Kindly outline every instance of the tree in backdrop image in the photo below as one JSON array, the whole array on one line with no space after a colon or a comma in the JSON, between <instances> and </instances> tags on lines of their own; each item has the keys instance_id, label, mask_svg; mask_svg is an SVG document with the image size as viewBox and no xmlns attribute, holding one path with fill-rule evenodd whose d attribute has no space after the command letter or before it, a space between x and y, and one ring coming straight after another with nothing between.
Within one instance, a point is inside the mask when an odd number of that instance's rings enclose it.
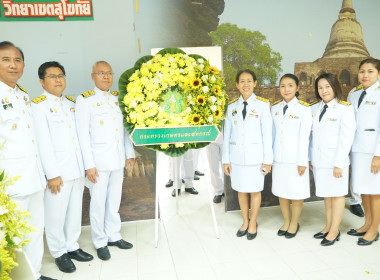
<instances>
[{"instance_id":1,"label":"tree in backdrop image","mask_svg":"<svg viewBox=\"0 0 380 280\"><path fill-rule=\"evenodd\" d=\"M266 37L258 31L252 31L242 28L237 27L237 25L227 23L223 23L214 31L209 33L212 39L212 45L223 46L223 72L227 88L228 87L235 87L235 76L238 70L245 69L250 69L254 71L257 76L259 86L260 85L272 85L276 83L279 74L282 70L281 65L282 57L279 53L272 50L270 46L266 41Z\"/></svg>"}]
</instances>

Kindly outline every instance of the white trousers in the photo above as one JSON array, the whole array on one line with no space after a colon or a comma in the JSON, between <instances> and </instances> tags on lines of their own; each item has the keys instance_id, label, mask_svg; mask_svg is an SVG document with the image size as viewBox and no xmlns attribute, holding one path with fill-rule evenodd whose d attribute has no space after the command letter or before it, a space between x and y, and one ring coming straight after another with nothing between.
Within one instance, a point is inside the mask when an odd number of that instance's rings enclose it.
<instances>
[{"instance_id":1,"label":"white trousers","mask_svg":"<svg viewBox=\"0 0 380 280\"><path fill-rule=\"evenodd\" d=\"M91 197L90 206L90 216L91 230L93 243L96 249L106 246L108 242L114 242L119 240L122 238L120 233L121 225L121 221L119 213L122 192L123 174L124 170L122 169L111 171L98 171L99 175L97 179L97 183L92 185L89 189Z\"/></svg>"},{"instance_id":2,"label":"white trousers","mask_svg":"<svg viewBox=\"0 0 380 280\"><path fill-rule=\"evenodd\" d=\"M210 180L214 191L214 195L219 195L223 194L224 190L224 177L222 159L222 149L223 145L218 144L214 142L206 146L207 155L209 164L210 174Z\"/></svg>"},{"instance_id":3,"label":"white trousers","mask_svg":"<svg viewBox=\"0 0 380 280\"><path fill-rule=\"evenodd\" d=\"M58 194L53 194L50 189L46 189L44 201L45 205L45 231L47 243L50 252L53 257L57 258L68 252L74 251L80 248L79 247L78 240L81 232L82 202L84 186L84 177L81 177L74 180L64 181L61 190Z\"/></svg>"},{"instance_id":4,"label":"white trousers","mask_svg":"<svg viewBox=\"0 0 380 280\"><path fill-rule=\"evenodd\" d=\"M41 276L39 272L41 268L42 263L42 259L44 251L43 237L44 225L44 206L43 202L44 198L44 191L42 190L26 196L18 196L12 197L12 200L16 202L20 208L24 210L29 212L32 216L27 218L29 225L35 228L37 230L24 238L26 239L31 238L30 242L23 249L31 263L32 266L38 278Z\"/></svg>"}]
</instances>

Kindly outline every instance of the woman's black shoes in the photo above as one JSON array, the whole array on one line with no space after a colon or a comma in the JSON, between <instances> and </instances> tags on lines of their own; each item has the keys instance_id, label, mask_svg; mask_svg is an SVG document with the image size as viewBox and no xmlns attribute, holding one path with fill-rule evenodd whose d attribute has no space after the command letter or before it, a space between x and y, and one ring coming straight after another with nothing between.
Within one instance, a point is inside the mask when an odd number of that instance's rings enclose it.
<instances>
[{"instance_id":1,"label":"woman's black shoes","mask_svg":"<svg viewBox=\"0 0 380 280\"><path fill-rule=\"evenodd\" d=\"M340 239L340 231L337 236L336 235L335 239L331 240L329 240L325 238L323 238L322 242L321 240L321 245L324 246L330 246L334 244L336 242L334 241L339 241Z\"/></svg>"},{"instance_id":2,"label":"woman's black shoes","mask_svg":"<svg viewBox=\"0 0 380 280\"><path fill-rule=\"evenodd\" d=\"M378 241L379 237L379 233L378 232L374 240L370 241L366 240L362 238L359 238L357 244L361 246L371 245L373 242Z\"/></svg>"},{"instance_id":3,"label":"woman's black shoes","mask_svg":"<svg viewBox=\"0 0 380 280\"><path fill-rule=\"evenodd\" d=\"M319 232L315 234L312 236L316 239L324 239L328 234L328 232L326 233Z\"/></svg>"},{"instance_id":4,"label":"woman's black shoes","mask_svg":"<svg viewBox=\"0 0 380 280\"><path fill-rule=\"evenodd\" d=\"M258 225L256 222L256 232L254 233L249 233L247 228L247 238L248 240L252 240L256 238L257 234Z\"/></svg>"},{"instance_id":5,"label":"woman's black shoes","mask_svg":"<svg viewBox=\"0 0 380 280\"><path fill-rule=\"evenodd\" d=\"M242 231L242 230L239 229L236 234L237 237L241 237L247 234L248 230L248 226L247 229Z\"/></svg>"},{"instance_id":6,"label":"woman's black shoes","mask_svg":"<svg viewBox=\"0 0 380 280\"><path fill-rule=\"evenodd\" d=\"M279 229L277 233L278 236L284 236L285 235L287 231L285 230L283 230Z\"/></svg>"},{"instance_id":7,"label":"woman's black shoes","mask_svg":"<svg viewBox=\"0 0 380 280\"><path fill-rule=\"evenodd\" d=\"M295 233L291 233L287 231L285 234L285 238L290 239L290 238L294 238L298 232L300 227L298 223L297 225L297 229Z\"/></svg>"},{"instance_id":8,"label":"woman's black shoes","mask_svg":"<svg viewBox=\"0 0 380 280\"><path fill-rule=\"evenodd\" d=\"M354 229L350 229L347 233L349 235L353 236L357 236L361 237L359 236L364 236L366 232L359 232Z\"/></svg>"}]
</instances>

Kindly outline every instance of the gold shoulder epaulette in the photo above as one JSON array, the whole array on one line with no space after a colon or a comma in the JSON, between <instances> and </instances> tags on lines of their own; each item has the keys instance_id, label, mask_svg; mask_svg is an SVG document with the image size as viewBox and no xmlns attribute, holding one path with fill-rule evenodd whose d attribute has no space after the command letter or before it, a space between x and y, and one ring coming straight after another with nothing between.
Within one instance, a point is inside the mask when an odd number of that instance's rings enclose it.
<instances>
[{"instance_id":1,"label":"gold shoulder epaulette","mask_svg":"<svg viewBox=\"0 0 380 280\"><path fill-rule=\"evenodd\" d=\"M110 93L115 96L118 96L119 94L119 92L117 91L111 91Z\"/></svg>"},{"instance_id":2,"label":"gold shoulder epaulette","mask_svg":"<svg viewBox=\"0 0 380 280\"><path fill-rule=\"evenodd\" d=\"M272 102L272 106L273 106L281 102L283 100L281 99L279 100L278 100L273 103Z\"/></svg>"},{"instance_id":3,"label":"gold shoulder epaulette","mask_svg":"<svg viewBox=\"0 0 380 280\"><path fill-rule=\"evenodd\" d=\"M356 87L354 91L357 91L363 88L363 85L360 85Z\"/></svg>"},{"instance_id":4,"label":"gold shoulder epaulette","mask_svg":"<svg viewBox=\"0 0 380 280\"><path fill-rule=\"evenodd\" d=\"M308 107L309 105L310 107L310 104L302 100L298 100L299 103L303 105Z\"/></svg>"},{"instance_id":5,"label":"gold shoulder epaulette","mask_svg":"<svg viewBox=\"0 0 380 280\"><path fill-rule=\"evenodd\" d=\"M27 90L18 84L17 83L18 88L24 92L28 94Z\"/></svg>"},{"instance_id":6,"label":"gold shoulder epaulette","mask_svg":"<svg viewBox=\"0 0 380 280\"><path fill-rule=\"evenodd\" d=\"M255 97L260 100L268 103L270 101L268 99L258 96Z\"/></svg>"},{"instance_id":7,"label":"gold shoulder epaulette","mask_svg":"<svg viewBox=\"0 0 380 280\"><path fill-rule=\"evenodd\" d=\"M237 101L239 98L236 98L232 100L228 103L231 104Z\"/></svg>"},{"instance_id":8,"label":"gold shoulder epaulette","mask_svg":"<svg viewBox=\"0 0 380 280\"><path fill-rule=\"evenodd\" d=\"M86 98L95 94L95 91L94 90L90 90L90 91L85 92L81 94L84 98Z\"/></svg>"},{"instance_id":9,"label":"gold shoulder epaulette","mask_svg":"<svg viewBox=\"0 0 380 280\"><path fill-rule=\"evenodd\" d=\"M346 106L348 106L352 104L350 103L342 100L338 100L338 103L342 104Z\"/></svg>"},{"instance_id":10,"label":"gold shoulder epaulette","mask_svg":"<svg viewBox=\"0 0 380 280\"><path fill-rule=\"evenodd\" d=\"M47 96L46 98L46 95L42 95L40 96L35 98L31 100L32 102L37 104L45 100L46 100Z\"/></svg>"},{"instance_id":11,"label":"gold shoulder epaulette","mask_svg":"<svg viewBox=\"0 0 380 280\"><path fill-rule=\"evenodd\" d=\"M65 95L66 98L71 101L75 103L76 103L76 99L68 95Z\"/></svg>"},{"instance_id":12,"label":"gold shoulder epaulette","mask_svg":"<svg viewBox=\"0 0 380 280\"><path fill-rule=\"evenodd\" d=\"M320 100L316 100L318 101L315 101L311 103L310 102L310 106L314 105L320 102Z\"/></svg>"}]
</instances>

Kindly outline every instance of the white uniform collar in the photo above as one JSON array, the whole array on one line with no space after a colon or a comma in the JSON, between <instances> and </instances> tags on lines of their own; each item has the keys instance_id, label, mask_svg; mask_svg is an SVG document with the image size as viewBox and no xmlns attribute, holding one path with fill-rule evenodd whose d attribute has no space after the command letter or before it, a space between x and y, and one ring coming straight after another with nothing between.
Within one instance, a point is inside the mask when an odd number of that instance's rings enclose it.
<instances>
[{"instance_id":1,"label":"white uniform collar","mask_svg":"<svg viewBox=\"0 0 380 280\"><path fill-rule=\"evenodd\" d=\"M110 94L110 89L107 91L100 90L100 89L95 86L94 90L95 92L95 94L108 95Z\"/></svg>"},{"instance_id":2,"label":"white uniform collar","mask_svg":"<svg viewBox=\"0 0 380 280\"><path fill-rule=\"evenodd\" d=\"M255 99L256 101L256 96L253 92L252 95L246 100L244 100L248 102L248 104L249 104L253 102ZM242 96L241 94L239 98L239 103L243 103L244 101L243 97Z\"/></svg>"},{"instance_id":3,"label":"white uniform collar","mask_svg":"<svg viewBox=\"0 0 380 280\"><path fill-rule=\"evenodd\" d=\"M18 89L17 85L13 88L4 83L5 82L0 81L0 91L12 92L16 90L17 89Z\"/></svg>"},{"instance_id":4,"label":"white uniform collar","mask_svg":"<svg viewBox=\"0 0 380 280\"><path fill-rule=\"evenodd\" d=\"M334 98L329 102L327 104L329 109L330 108L335 108L337 103L337 100L338 99ZM320 107L321 111L322 109L326 103L325 104L322 100L320 103Z\"/></svg>"},{"instance_id":5,"label":"white uniform collar","mask_svg":"<svg viewBox=\"0 0 380 280\"><path fill-rule=\"evenodd\" d=\"M63 93L61 97L58 97L50 93L45 90L44 90L43 94L46 95L48 100L54 102L63 101L64 97L64 96Z\"/></svg>"},{"instance_id":6,"label":"white uniform collar","mask_svg":"<svg viewBox=\"0 0 380 280\"><path fill-rule=\"evenodd\" d=\"M290 107L295 105L299 102L298 101L297 97L294 97L292 100L287 103L286 104L285 100L281 101L283 102L283 106L288 105L288 107Z\"/></svg>"},{"instance_id":7,"label":"white uniform collar","mask_svg":"<svg viewBox=\"0 0 380 280\"><path fill-rule=\"evenodd\" d=\"M374 91L378 86L379 88L379 81L376 82L371 86L365 90L367 93ZM364 92L364 87L363 90Z\"/></svg>"}]
</instances>

